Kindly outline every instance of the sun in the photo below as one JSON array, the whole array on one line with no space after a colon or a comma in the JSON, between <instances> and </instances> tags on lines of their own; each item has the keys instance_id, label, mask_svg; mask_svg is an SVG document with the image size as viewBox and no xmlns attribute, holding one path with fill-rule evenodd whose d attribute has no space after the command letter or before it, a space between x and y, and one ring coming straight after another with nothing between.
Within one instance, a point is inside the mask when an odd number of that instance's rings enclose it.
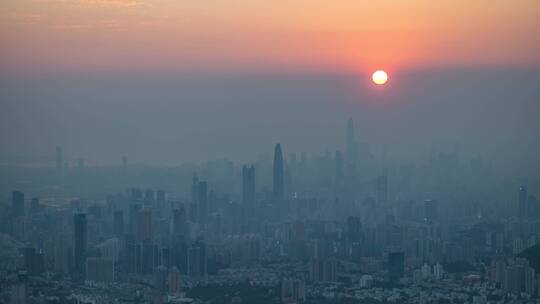
<instances>
[{"instance_id":1,"label":"sun","mask_svg":"<svg viewBox=\"0 0 540 304\"><path fill-rule=\"evenodd\" d=\"M386 83L388 79L388 76L386 72L382 70L376 70L372 75L372 80L375 84L380 85L382 85Z\"/></svg>"}]
</instances>

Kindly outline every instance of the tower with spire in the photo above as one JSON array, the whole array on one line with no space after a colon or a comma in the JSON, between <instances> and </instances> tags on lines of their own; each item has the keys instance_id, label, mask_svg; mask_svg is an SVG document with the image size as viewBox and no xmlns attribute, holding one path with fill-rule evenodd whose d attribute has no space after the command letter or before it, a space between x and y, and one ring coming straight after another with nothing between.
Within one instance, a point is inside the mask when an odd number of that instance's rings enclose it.
<instances>
[{"instance_id":1,"label":"tower with spire","mask_svg":"<svg viewBox=\"0 0 540 304\"><path fill-rule=\"evenodd\" d=\"M346 139L346 153L347 161L349 164L353 164L356 162L357 154L357 144L355 140L354 129L354 123L352 118L351 116L348 120L347 124Z\"/></svg>"},{"instance_id":2,"label":"tower with spire","mask_svg":"<svg viewBox=\"0 0 540 304\"><path fill-rule=\"evenodd\" d=\"M273 168L273 196L274 202L279 202L283 201L284 197L284 168L282 152L281 146L278 142L275 147L274 155Z\"/></svg>"}]
</instances>

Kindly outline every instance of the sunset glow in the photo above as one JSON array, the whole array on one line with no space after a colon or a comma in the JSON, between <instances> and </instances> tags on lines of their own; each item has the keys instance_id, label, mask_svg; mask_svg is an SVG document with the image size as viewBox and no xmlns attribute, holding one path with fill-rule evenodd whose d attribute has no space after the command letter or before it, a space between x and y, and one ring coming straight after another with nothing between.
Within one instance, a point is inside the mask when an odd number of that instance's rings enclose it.
<instances>
[{"instance_id":1,"label":"sunset glow","mask_svg":"<svg viewBox=\"0 0 540 304\"><path fill-rule=\"evenodd\" d=\"M513 2L502 1L490 2L487 10L485 2L477 1L461 5L449 0L435 2L423 0L406 1L388 0L371 3L347 0L338 3L301 0L293 1L233 1L113 0L76 0L66 1L44 0L7 0L0 3L0 43L3 47L0 62L0 69L17 72L48 71L173 71L205 70L216 71L247 70L347 70L360 72L372 70L375 63L383 62L392 69L403 69L473 64L479 66L504 63L511 66L539 66L540 43L528 34L538 31L540 2L532 0Z\"/></svg>"}]
</instances>

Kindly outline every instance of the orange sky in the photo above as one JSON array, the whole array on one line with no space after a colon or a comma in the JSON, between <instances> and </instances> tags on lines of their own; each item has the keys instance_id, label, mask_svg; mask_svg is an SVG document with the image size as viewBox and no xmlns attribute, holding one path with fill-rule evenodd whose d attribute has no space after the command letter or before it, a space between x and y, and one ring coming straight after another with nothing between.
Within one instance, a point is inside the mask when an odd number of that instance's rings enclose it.
<instances>
[{"instance_id":1,"label":"orange sky","mask_svg":"<svg viewBox=\"0 0 540 304\"><path fill-rule=\"evenodd\" d=\"M385 0L371 1L349 0L288 0L259 1L247 0L204 0L190 1L168 0L5 0L0 3L0 69L7 72L58 71L152 71L283 69L288 70L370 70L381 67L390 71L402 69L473 65L478 66L540 67L540 0L505 1L501 0L440 1L416 0Z\"/></svg>"}]
</instances>

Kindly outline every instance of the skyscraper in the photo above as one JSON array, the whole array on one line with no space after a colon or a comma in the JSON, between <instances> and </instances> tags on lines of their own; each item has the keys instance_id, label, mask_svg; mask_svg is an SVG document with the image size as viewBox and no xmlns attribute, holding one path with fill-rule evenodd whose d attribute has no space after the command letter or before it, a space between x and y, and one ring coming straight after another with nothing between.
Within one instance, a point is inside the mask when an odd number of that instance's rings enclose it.
<instances>
[{"instance_id":1,"label":"skyscraper","mask_svg":"<svg viewBox=\"0 0 540 304\"><path fill-rule=\"evenodd\" d=\"M76 213L74 216L74 262L75 272L80 279L84 279L85 272L87 241L87 225L86 214L82 213Z\"/></svg>"},{"instance_id":2,"label":"skyscraper","mask_svg":"<svg viewBox=\"0 0 540 304\"><path fill-rule=\"evenodd\" d=\"M12 194L12 205L13 215L14 217L23 216L24 214L24 193L20 191L13 191Z\"/></svg>"},{"instance_id":3,"label":"skyscraper","mask_svg":"<svg viewBox=\"0 0 540 304\"><path fill-rule=\"evenodd\" d=\"M347 124L346 141L346 154L347 160L349 164L353 164L356 162L357 146L355 141L354 128L354 123L352 118L351 116L348 120Z\"/></svg>"},{"instance_id":4,"label":"skyscraper","mask_svg":"<svg viewBox=\"0 0 540 304\"><path fill-rule=\"evenodd\" d=\"M198 206L199 224L202 226L206 224L208 203L207 182L204 181L200 181L198 187L199 194L198 197Z\"/></svg>"},{"instance_id":5,"label":"skyscraper","mask_svg":"<svg viewBox=\"0 0 540 304\"><path fill-rule=\"evenodd\" d=\"M32 197L31 203L31 207L30 205L31 212L36 212L39 208L40 207L39 204L39 198L34 197L33 199Z\"/></svg>"},{"instance_id":6,"label":"skyscraper","mask_svg":"<svg viewBox=\"0 0 540 304\"><path fill-rule=\"evenodd\" d=\"M388 179L386 175L382 175L377 177L377 202L379 205L384 204L387 202L388 192Z\"/></svg>"},{"instance_id":7,"label":"skyscraper","mask_svg":"<svg viewBox=\"0 0 540 304\"><path fill-rule=\"evenodd\" d=\"M343 181L344 177L344 163L343 154L341 151L337 150L335 153L335 179L336 183L339 183Z\"/></svg>"},{"instance_id":8,"label":"skyscraper","mask_svg":"<svg viewBox=\"0 0 540 304\"><path fill-rule=\"evenodd\" d=\"M140 241L151 240L153 235L152 218L152 212L151 210L147 208L142 208L137 214L137 233L138 241Z\"/></svg>"},{"instance_id":9,"label":"skyscraper","mask_svg":"<svg viewBox=\"0 0 540 304\"><path fill-rule=\"evenodd\" d=\"M527 187L523 185L519 187L519 219L522 221L526 218L528 210L527 209Z\"/></svg>"},{"instance_id":10,"label":"skyscraper","mask_svg":"<svg viewBox=\"0 0 540 304\"><path fill-rule=\"evenodd\" d=\"M114 282L114 263L113 259L109 258L97 257L92 257L87 260L86 267L86 275L87 273L86 279L90 281L97 282Z\"/></svg>"},{"instance_id":11,"label":"skyscraper","mask_svg":"<svg viewBox=\"0 0 540 304\"><path fill-rule=\"evenodd\" d=\"M181 290L181 285L180 272L177 267L174 266L169 272L168 274L167 283L168 291L171 293L179 293Z\"/></svg>"},{"instance_id":12,"label":"skyscraper","mask_svg":"<svg viewBox=\"0 0 540 304\"><path fill-rule=\"evenodd\" d=\"M137 230L137 215L140 209L140 205L133 203L129 205L129 232L133 234L135 234Z\"/></svg>"},{"instance_id":13,"label":"skyscraper","mask_svg":"<svg viewBox=\"0 0 540 304\"><path fill-rule=\"evenodd\" d=\"M147 189L145 192L144 197L146 202L154 202L155 198L155 194L154 190L150 189Z\"/></svg>"},{"instance_id":14,"label":"skyscraper","mask_svg":"<svg viewBox=\"0 0 540 304\"><path fill-rule=\"evenodd\" d=\"M61 168L62 170L63 158L62 148L59 146L56 147L56 148L56 169L60 170Z\"/></svg>"},{"instance_id":15,"label":"skyscraper","mask_svg":"<svg viewBox=\"0 0 540 304\"><path fill-rule=\"evenodd\" d=\"M207 262L206 245L202 242L197 242L187 250L187 274L193 277L206 276L207 272Z\"/></svg>"},{"instance_id":16,"label":"skyscraper","mask_svg":"<svg viewBox=\"0 0 540 304\"><path fill-rule=\"evenodd\" d=\"M122 156L122 168L123 172L127 171L127 158L126 156Z\"/></svg>"},{"instance_id":17,"label":"skyscraper","mask_svg":"<svg viewBox=\"0 0 540 304\"><path fill-rule=\"evenodd\" d=\"M198 189L199 183L199 179L197 176L193 176L192 181L191 193L192 197L192 203L196 204L198 201L199 192Z\"/></svg>"},{"instance_id":18,"label":"skyscraper","mask_svg":"<svg viewBox=\"0 0 540 304\"><path fill-rule=\"evenodd\" d=\"M119 237L123 235L124 233L124 220L123 211L119 210L118 210L114 212L113 221L114 234Z\"/></svg>"},{"instance_id":19,"label":"skyscraper","mask_svg":"<svg viewBox=\"0 0 540 304\"><path fill-rule=\"evenodd\" d=\"M424 220L429 222L433 222L438 220L438 200L428 199L424 201Z\"/></svg>"},{"instance_id":20,"label":"skyscraper","mask_svg":"<svg viewBox=\"0 0 540 304\"><path fill-rule=\"evenodd\" d=\"M249 204L253 204L255 197L255 169L253 165L249 167L244 165L242 171L242 201L245 205Z\"/></svg>"},{"instance_id":21,"label":"skyscraper","mask_svg":"<svg viewBox=\"0 0 540 304\"><path fill-rule=\"evenodd\" d=\"M163 190L158 190L156 193L156 199L159 204L161 204L165 203L166 199L166 192Z\"/></svg>"},{"instance_id":22,"label":"skyscraper","mask_svg":"<svg viewBox=\"0 0 540 304\"><path fill-rule=\"evenodd\" d=\"M185 208L183 204L182 204L179 209L174 209L173 212L173 219L172 224L173 222L172 229L174 234L187 234L187 216Z\"/></svg>"},{"instance_id":23,"label":"skyscraper","mask_svg":"<svg viewBox=\"0 0 540 304\"><path fill-rule=\"evenodd\" d=\"M283 159L282 152L280 144L276 144L274 153L273 172L273 197L275 202L281 202L284 198L284 172Z\"/></svg>"},{"instance_id":24,"label":"skyscraper","mask_svg":"<svg viewBox=\"0 0 540 304\"><path fill-rule=\"evenodd\" d=\"M388 268L388 273L390 281L396 281L403 277L404 273L404 252L392 252L388 254L388 262L387 260Z\"/></svg>"}]
</instances>

